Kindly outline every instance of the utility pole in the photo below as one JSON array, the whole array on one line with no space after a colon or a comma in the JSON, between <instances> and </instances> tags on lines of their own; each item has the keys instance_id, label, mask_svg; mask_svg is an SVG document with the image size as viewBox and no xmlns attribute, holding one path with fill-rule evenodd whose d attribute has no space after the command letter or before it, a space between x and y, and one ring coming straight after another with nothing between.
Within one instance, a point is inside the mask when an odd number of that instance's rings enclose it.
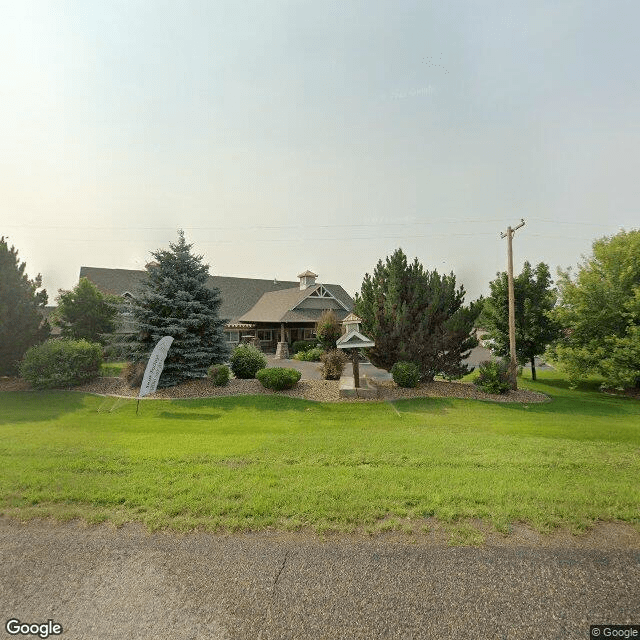
<instances>
[{"instance_id":1,"label":"utility pole","mask_svg":"<svg viewBox=\"0 0 640 640\"><path fill-rule=\"evenodd\" d=\"M509 323L510 360L509 367L509 376L512 390L517 390L517 370L516 351L515 328L515 309L514 294L513 271L513 260L512 241L515 231L525 225L525 220L521 218L521 222L514 228L508 227L506 233L501 233L499 237L503 238L507 237L508 255L508 301Z\"/></svg>"}]
</instances>

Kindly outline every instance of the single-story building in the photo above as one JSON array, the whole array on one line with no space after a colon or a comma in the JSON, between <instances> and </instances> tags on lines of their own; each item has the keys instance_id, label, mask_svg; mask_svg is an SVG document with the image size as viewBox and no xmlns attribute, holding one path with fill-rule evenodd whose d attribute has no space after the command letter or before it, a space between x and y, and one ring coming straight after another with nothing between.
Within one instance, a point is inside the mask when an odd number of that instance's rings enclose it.
<instances>
[{"instance_id":1,"label":"single-story building","mask_svg":"<svg viewBox=\"0 0 640 640\"><path fill-rule=\"evenodd\" d=\"M323 310L332 308L341 322L353 309L355 303L341 285L316 282L317 275L309 270L298 275L298 281L286 281L218 276L209 276L207 286L219 289L222 301L219 314L225 321L225 336L230 348L247 339L257 339L265 352L275 352L277 344L284 337L284 341L291 344L297 340L310 339L315 336L315 325ZM89 267L82 266L79 278L86 277L103 293L117 295L125 298L134 298L139 285L146 275L146 271ZM127 333L135 331L135 326L124 317L121 332Z\"/></svg>"}]
</instances>

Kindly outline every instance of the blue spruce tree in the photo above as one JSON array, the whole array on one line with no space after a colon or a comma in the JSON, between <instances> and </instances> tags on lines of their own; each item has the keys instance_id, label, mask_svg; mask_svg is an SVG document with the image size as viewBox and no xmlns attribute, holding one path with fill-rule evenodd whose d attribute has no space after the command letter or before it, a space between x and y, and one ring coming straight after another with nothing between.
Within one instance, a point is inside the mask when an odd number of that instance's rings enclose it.
<instances>
[{"instance_id":1,"label":"blue spruce tree","mask_svg":"<svg viewBox=\"0 0 640 640\"><path fill-rule=\"evenodd\" d=\"M219 289L206 287L210 267L202 262L202 256L196 256L191 253L192 244L186 244L183 230L178 230L179 239L176 244L170 243L170 249L151 252L155 261L147 265L147 278L143 282L131 306L131 311L137 324L137 336L128 344L131 358L134 362L146 361L157 342L164 336L172 336L174 340L166 359L164 369L159 382L160 387L174 386L186 381L204 377L210 365L225 362L229 354L223 334L224 321L219 318L221 299Z\"/></svg>"}]
</instances>

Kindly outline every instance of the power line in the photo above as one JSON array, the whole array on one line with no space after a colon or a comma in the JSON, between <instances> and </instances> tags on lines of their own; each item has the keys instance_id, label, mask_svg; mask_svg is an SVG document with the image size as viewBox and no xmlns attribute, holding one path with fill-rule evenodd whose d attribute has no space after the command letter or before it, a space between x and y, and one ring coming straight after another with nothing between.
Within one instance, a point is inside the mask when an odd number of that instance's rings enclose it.
<instances>
[{"instance_id":1,"label":"power line","mask_svg":"<svg viewBox=\"0 0 640 640\"><path fill-rule=\"evenodd\" d=\"M480 224L501 222L497 219L456 220L448 220L403 222L393 222L389 223L373 222L354 224L344 224L308 225L265 225L216 227L212 226L181 226L182 230L197 231L240 231L255 230L260 231L269 230L280 231L288 229L335 228L356 228L402 226L417 226L443 224ZM42 225L30 224L4 224L3 227L47 230L58 229L88 230L92 231L97 230L131 231L136 230L176 230L177 226L144 226L138 227L117 225L117 226Z\"/></svg>"}]
</instances>

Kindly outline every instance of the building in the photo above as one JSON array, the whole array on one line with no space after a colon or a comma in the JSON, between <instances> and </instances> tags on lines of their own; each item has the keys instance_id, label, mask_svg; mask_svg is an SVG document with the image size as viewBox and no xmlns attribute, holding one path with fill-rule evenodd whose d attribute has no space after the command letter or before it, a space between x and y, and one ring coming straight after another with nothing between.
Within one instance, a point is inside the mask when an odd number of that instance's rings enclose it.
<instances>
[{"instance_id":1,"label":"building","mask_svg":"<svg viewBox=\"0 0 640 640\"><path fill-rule=\"evenodd\" d=\"M298 281L282 281L262 279L210 276L206 285L219 289L222 301L219 316L225 320L225 336L230 348L245 340L257 339L265 352L275 352L277 343L284 337L284 341L291 344L297 340L309 339L314 336L315 325L323 310L332 308L341 322L353 309L354 301L340 285L316 283L317 274L307 271L298 275ZM81 267L80 278L87 277L102 293L118 295L125 299L134 298L140 283L146 275L146 271L87 267ZM134 331L135 327L125 317L122 332Z\"/></svg>"}]
</instances>

